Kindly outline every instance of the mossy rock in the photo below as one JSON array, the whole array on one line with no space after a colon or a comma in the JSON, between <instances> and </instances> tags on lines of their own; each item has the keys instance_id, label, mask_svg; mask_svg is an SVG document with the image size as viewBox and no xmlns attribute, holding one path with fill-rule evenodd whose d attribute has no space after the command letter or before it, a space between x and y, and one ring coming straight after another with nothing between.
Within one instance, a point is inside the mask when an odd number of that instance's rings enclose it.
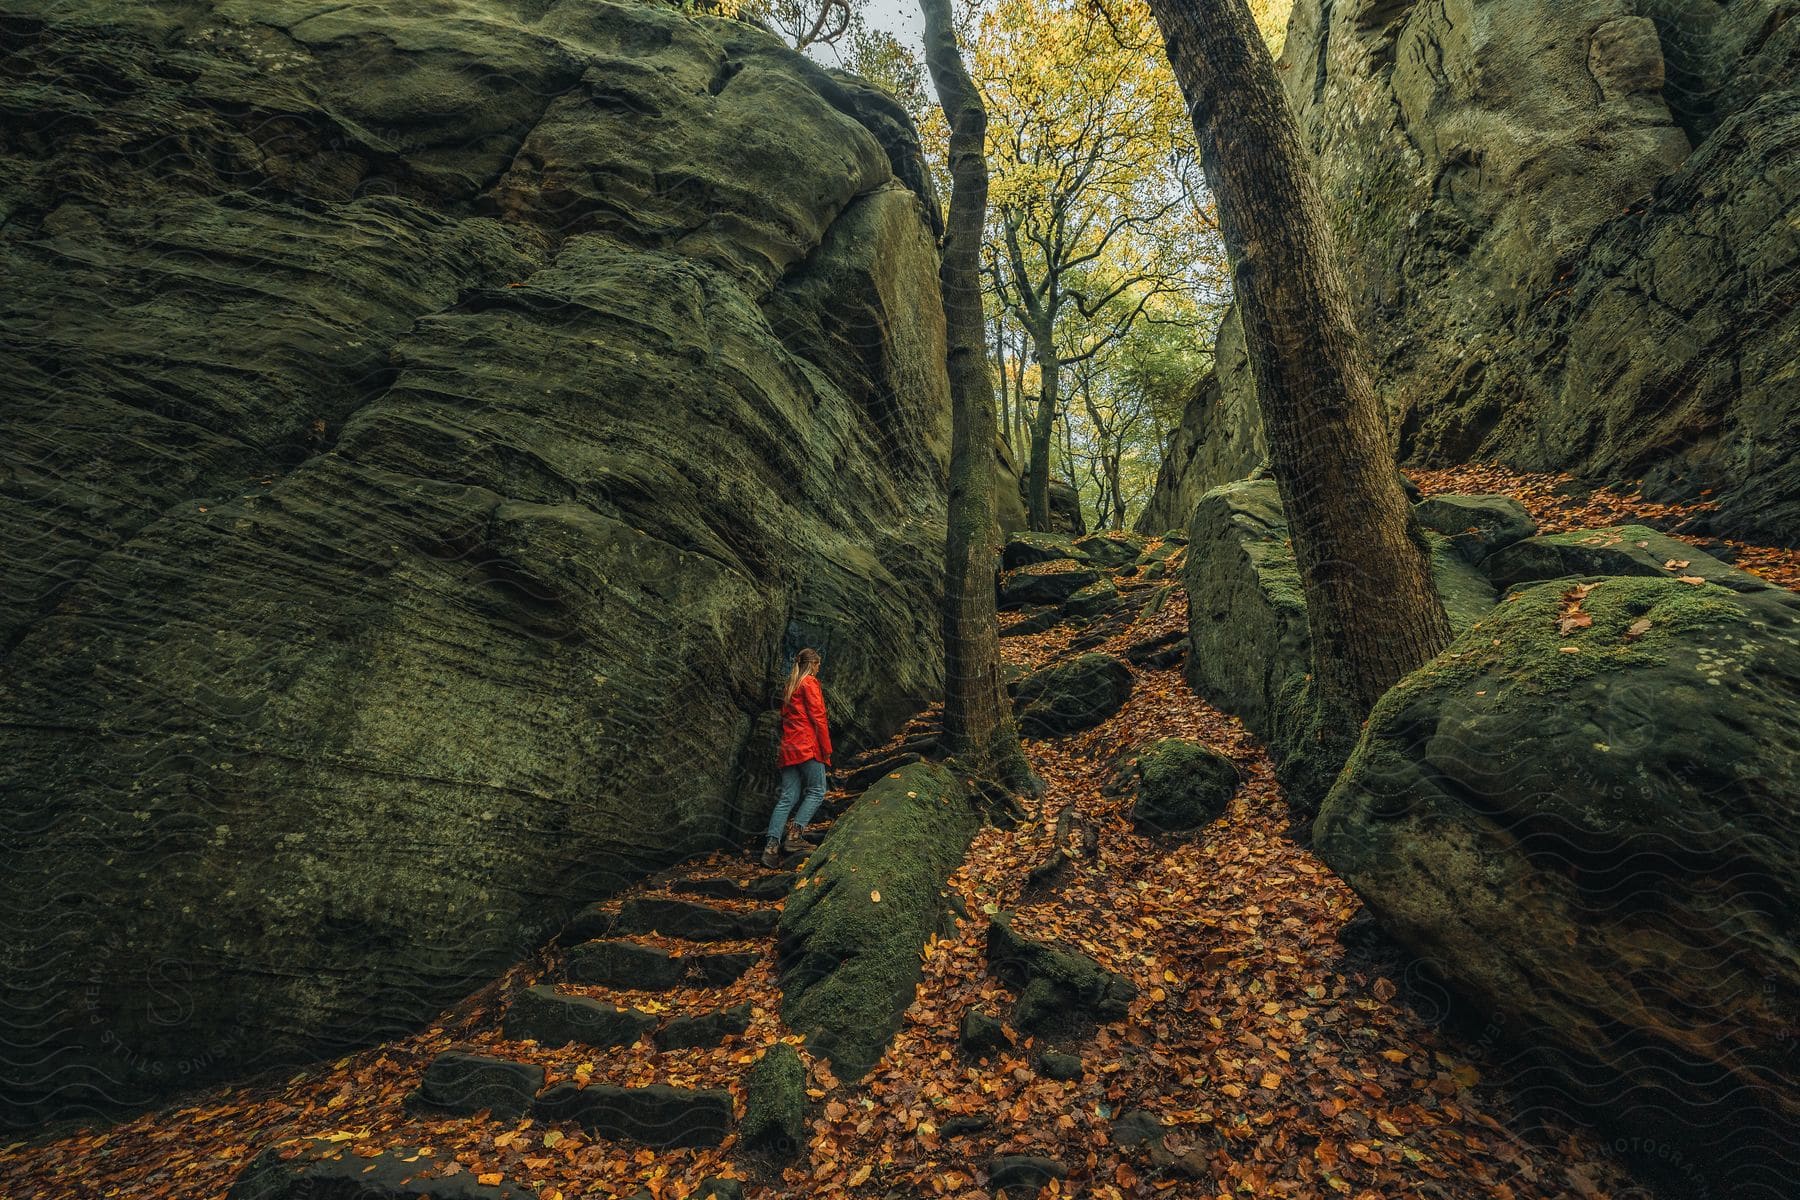
<instances>
[{"instance_id":1,"label":"mossy rock","mask_svg":"<svg viewBox=\"0 0 1800 1200\"><path fill-rule=\"evenodd\" d=\"M1066 1026L1088 1019L1104 1022L1124 1019L1137 992L1131 981L1105 968L1085 953L1018 935L1012 928L1013 913L1001 912L990 919L985 952L991 971L1019 993L1013 1024L1028 1034Z\"/></svg>"},{"instance_id":2,"label":"mossy rock","mask_svg":"<svg viewBox=\"0 0 1800 1200\"><path fill-rule=\"evenodd\" d=\"M1792 735L1800 686L1800 598L1784 591L1634 576L1598 577L1580 602L1592 625L1560 633L1570 580L1523 587L1442 654L1404 679L1379 702L1313 827L1319 854L1355 889L1387 930L1485 1013L1578 1103L1629 1109L1660 1138L1692 1139L1694 1127L1779 1128L1778 1111L1800 1111L1790 1032L1800 1018L1800 842L1800 745Z\"/></svg>"},{"instance_id":3,"label":"mossy rock","mask_svg":"<svg viewBox=\"0 0 1800 1200\"><path fill-rule=\"evenodd\" d=\"M1241 781L1236 766L1229 757L1203 744L1185 739L1162 739L1146 749L1137 761L1138 797L1131 811L1132 824L1142 833L1179 832L1194 829L1222 815Z\"/></svg>"},{"instance_id":4,"label":"mossy rock","mask_svg":"<svg viewBox=\"0 0 1800 1200\"><path fill-rule=\"evenodd\" d=\"M1073 618L1091 618L1113 610L1118 606L1120 592L1110 579L1102 578L1076 592L1062 604L1060 611L1063 616Z\"/></svg>"},{"instance_id":5,"label":"mossy rock","mask_svg":"<svg viewBox=\"0 0 1800 1200\"><path fill-rule=\"evenodd\" d=\"M1133 561L1142 553L1148 539L1141 534L1108 532L1092 534L1075 540L1073 546L1078 553L1098 565L1109 568L1117 568Z\"/></svg>"},{"instance_id":6,"label":"mossy rock","mask_svg":"<svg viewBox=\"0 0 1800 1200\"><path fill-rule=\"evenodd\" d=\"M740 1140L744 1146L784 1159L796 1156L805 1146L806 1071L797 1051L787 1043L776 1043L768 1048L746 1073L744 1081L746 1112L739 1126Z\"/></svg>"},{"instance_id":7,"label":"mossy rock","mask_svg":"<svg viewBox=\"0 0 1800 1200\"><path fill-rule=\"evenodd\" d=\"M1739 591L1758 591L1772 586L1764 580L1729 566L1698 548L1639 524L1561 532L1520 541L1492 555L1482 566L1494 583L1500 587L1567 577L1636 576L1671 578L1687 575Z\"/></svg>"},{"instance_id":8,"label":"mossy rock","mask_svg":"<svg viewBox=\"0 0 1800 1200\"><path fill-rule=\"evenodd\" d=\"M1006 576L999 585L999 604L1002 609L1018 608L1030 604L1061 604L1083 589L1103 578L1099 570L1072 559L1058 559L1021 568Z\"/></svg>"},{"instance_id":9,"label":"mossy rock","mask_svg":"<svg viewBox=\"0 0 1800 1200\"><path fill-rule=\"evenodd\" d=\"M1007 570L1065 559L1085 561L1087 557L1070 537L1060 534L1026 531L1013 534L1007 540L1001 554L1001 567Z\"/></svg>"},{"instance_id":10,"label":"mossy rock","mask_svg":"<svg viewBox=\"0 0 1800 1200\"><path fill-rule=\"evenodd\" d=\"M1414 513L1421 527L1445 535L1460 555L1472 563L1478 563L1491 554L1536 533L1536 525L1521 503L1510 496L1499 494L1463 495L1447 494L1432 497L1415 504Z\"/></svg>"},{"instance_id":11,"label":"mossy rock","mask_svg":"<svg viewBox=\"0 0 1800 1200\"><path fill-rule=\"evenodd\" d=\"M808 859L782 913L778 936L783 1020L829 1058L840 1079L857 1080L869 1071L898 1027L921 974L920 949L931 933L945 930L947 879L960 863L980 822L963 783L943 766L918 761L876 781L835 823L823 843Z\"/></svg>"},{"instance_id":12,"label":"mossy rock","mask_svg":"<svg viewBox=\"0 0 1800 1200\"><path fill-rule=\"evenodd\" d=\"M1130 669L1121 659L1096 651L1038 670L1022 680L1014 694L1015 711L1022 731L1037 736L1065 734L1096 725L1118 712L1128 698L1134 682Z\"/></svg>"}]
</instances>

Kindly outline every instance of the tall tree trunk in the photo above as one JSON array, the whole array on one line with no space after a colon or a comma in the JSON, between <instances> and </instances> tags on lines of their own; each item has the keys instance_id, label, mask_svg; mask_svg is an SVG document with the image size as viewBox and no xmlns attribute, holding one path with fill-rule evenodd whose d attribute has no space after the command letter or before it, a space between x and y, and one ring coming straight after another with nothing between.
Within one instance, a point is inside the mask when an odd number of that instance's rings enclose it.
<instances>
[{"instance_id":1,"label":"tall tree trunk","mask_svg":"<svg viewBox=\"0 0 1800 1200\"><path fill-rule=\"evenodd\" d=\"M981 97L966 73L956 42L948 0L920 0L925 22L926 59L949 128L952 190L942 247L940 278L947 329L947 366L954 412L946 547L947 577L943 614L945 657L944 729L949 748L969 769L1020 790L1040 790L1019 743L1010 703L1000 677L995 577L1000 550L994 490L994 391L986 349L986 331L978 269L989 189L985 149L986 114Z\"/></svg>"},{"instance_id":2,"label":"tall tree trunk","mask_svg":"<svg viewBox=\"0 0 1800 1200\"><path fill-rule=\"evenodd\" d=\"M1286 508L1306 600L1315 679L1328 722L1358 721L1388 688L1447 645L1450 628L1430 573L1426 548L1398 479L1323 203L1272 63L1245 0L1149 0L1191 113L1230 259L1274 473Z\"/></svg>"},{"instance_id":3,"label":"tall tree trunk","mask_svg":"<svg viewBox=\"0 0 1800 1200\"><path fill-rule=\"evenodd\" d=\"M994 325L995 347L995 359L999 384L999 432L1010 450L1013 444L1011 426L1011 410L1009 402L1008 373L1006 367L1006 347L1004 321L996 320Z\"/></svg>"},{"instance_id":4,"label":"tall tree trunk","mask_svg":"<svg viewBox=\"0 0 1800 1200\"><path fill-rule=\"evenodd\" d=\"M1050 446L1058 403L1060 364L1052 336L1047 330L1032 331L1040 372L1040 389L1038 407L1031 426L1031 461L1028 473L1028 521L1032 530L1049 531L1052 526L1049 498Z\"/></svg>"}]
</instances>

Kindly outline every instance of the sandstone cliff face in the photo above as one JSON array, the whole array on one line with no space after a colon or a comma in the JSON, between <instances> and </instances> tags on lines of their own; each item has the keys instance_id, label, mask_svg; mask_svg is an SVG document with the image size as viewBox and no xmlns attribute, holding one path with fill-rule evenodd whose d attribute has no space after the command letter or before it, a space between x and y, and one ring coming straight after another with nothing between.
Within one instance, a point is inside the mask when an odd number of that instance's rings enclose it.
<instances>
[{"instance_id":1,"label":"sandstone cliff face","mask_svg":"<svg viewBox=\"0 0 1800 1200\"><path fill-rule=\"evenodd\" d=\"M1775 0L1302 0L1278 66L1317 166L1402 459L1427 463L1493 458L1531 469L1565 468L1609 478L1643 479L1652 497L1691 499L1715 490L1718 530L1791 540L1800 524L1800 467L1794 456L1800 412L1800 318L1794 315L1800 239L1793 214L1800 196L1800 3ZM1231 350L1228 321L1215 380L1201 389L1175 440L1146 529L1168 527L1206 488L1247 474L1263 455L1248 364Z\"/></svg>"},{"instance_id":2,"label":"sandstone cliff face","mask_svg":"<svg viewBox=\"0 0 1800 1200\"><path fill-rule=\"evenodd\" d=\"M521 955L573 908L634 874L712 844L767 812L770 685L795 647L818 645L840 744L883 736L939 686L938 619L949 424L931 201L904 116L879 93L810 64L755 28L600 0L398 0L375 6L280 0L147 5L3 0L0 156L0 337L9 384L0 526L7 571L0 631L0 787L5 803L0 1105L12 1123L138 1103L199 1081L323 1053L421 1019Z\"/></svg>"}]
</instances>

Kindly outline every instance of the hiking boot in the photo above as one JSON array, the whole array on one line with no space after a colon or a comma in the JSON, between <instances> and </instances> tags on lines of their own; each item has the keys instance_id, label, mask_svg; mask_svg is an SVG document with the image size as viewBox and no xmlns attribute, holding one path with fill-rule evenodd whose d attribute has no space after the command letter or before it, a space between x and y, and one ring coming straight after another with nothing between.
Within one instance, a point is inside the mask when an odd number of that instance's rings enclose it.
<instances>
[{"instance_id":1,"label":"hiking boot","mask_svg":"<svg viewBox=\"0 0 1800 1200\"><path fill-rule=\"evenodd\" d=\"M787 830L785 838L781 843L781 849L787 853L807 852L817 848L816 843L810 841L801 834L797 827L790 825Z\"/></svg>"},{"instance_id":2,"label":"hiking boot","mask_svg":"<svg viewBox=\"0 0 1800 1200\"><path fill-rule=\"evenodd\" d=\"M771 869L780 867L780 843L772 838L765 842L760 858L762 865Z\"/></svg>"}]
</instances>

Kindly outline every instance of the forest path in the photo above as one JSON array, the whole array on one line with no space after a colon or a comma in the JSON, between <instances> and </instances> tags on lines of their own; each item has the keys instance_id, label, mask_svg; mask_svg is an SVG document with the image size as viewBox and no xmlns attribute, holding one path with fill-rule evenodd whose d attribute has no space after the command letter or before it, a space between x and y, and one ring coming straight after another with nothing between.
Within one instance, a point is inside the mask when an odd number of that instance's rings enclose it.
<instances>
[{"instance_id":1,"label":"forest path","mask_svg":"<svg viewBox=\"0 0 1800 1200\"><path fill-rule=\"evenodd\" d=\"M1068 1172L1047 1195L1539 1198L1641 1195L1592 1134L1525 1105L1505 1085L1515 1071L1494 1030L1452 1025L1453 1001L1404 968L1346 887L1297 841L1268 757L1238 722L1192 694L1177 666L1137 666L1124 709L1091 730L1026 744L1049 789L1026 824L982 830L951 883L971 917L924 951L924 976L898 1035L866 1080L845 1086L800 1045L810 1100L806 1147L784 1168L739 1152L729 1125L744 1113L743 1075L767 1045L800 1042L781 1025L770 923L781 876L725 853L687 863L581 915L560 947L520 966L419 1034L298 1073L285 1083L224 1088L114 1126L0 1149L0 1193L23 1200L80 1197L223 1198L244 1165L261 1153L340 1156L346 1180L392 1187L391 1195L684 1198L732 1194L735 1175L753 1196L988 1197L987 1166L996 1155L1042 1155ZM1010 1047L974 1062L958 1046L958 1024L971 1009L1006 1018L1012 993L985 968L986 912L1014 909L1019 932L1077 947L1138 985L1129 1018L1076 1042L1046 1047L1008 1032ZM1189 836L1150 838L1132 831L1128 797L1102 793L1118 762L1161 736L1195 738L1232 756L1246 781L1221 819ZM699 1100L711 1145L660 1146L603 1136L596 1122L508 1113L492 1097L572 1082L728 1096L729 1120L716 1098ZM1510 491L1549 529L1630 519L1676 524L1693 511L1569 487L1562 477L1465 468L1418 474L1424 491ZM542 984L558 996L628 1010L626 1044L545 1048L507 1025L508 1005ZM1178 590L1161 609L1104 639L1066 624L1002 641L1007 660L1035 668L1092 648L1111 653L1181 641L1186 601ZM492 1067L484 1116L430 1112L407 1100L435 1060L453 1051L524 1065L523 1084ZM705 941L665 933L666 917L703 898L704 909L744 923ZM1052 851L1047 830L1069 811L1071 862L1054 884L1022 895L1030 871ZM1740 565L1793 587L1800 583L1795 551L1729 546ZM1074 1079L1052 1079L1043 1071L1047 1048L1078 1058ZM869 760L919 740L932 721L924 714Z\"/></svg>"}]
</instances>

